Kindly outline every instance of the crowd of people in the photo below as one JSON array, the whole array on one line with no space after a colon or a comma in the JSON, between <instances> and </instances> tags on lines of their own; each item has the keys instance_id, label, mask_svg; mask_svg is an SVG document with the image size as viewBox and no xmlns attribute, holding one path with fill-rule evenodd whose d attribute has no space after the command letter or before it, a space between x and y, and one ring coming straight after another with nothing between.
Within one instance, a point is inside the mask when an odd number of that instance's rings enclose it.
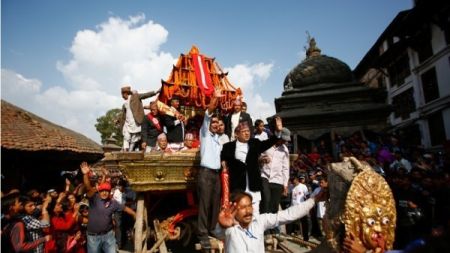
<instances>
[{"instance_id":1,"label":"crowd of people","mask_svg":"<svg viewBox=\"0 0 450 253\"><path fill-rule=\"evenodd\" d=\"M309 152L299 149L297 159L293 162L291 170L291 178L299 177L307 187L302 187L305 191L310 193L321 184L325 183L328 163L341 161L343 157L355 157L370 164L372 168L386 179L393 193L396 204L397 216L397 224L394 248L403 249L412 242L434 235L441 235L449 229L450 215L450 172L450 162L448 154L440 152L427 152L419 147L410 147L403 145L401 140L393 134L374 135L369 138L365 136L364 132L357 132L347 137L336 136L331 144L327 146L323 140L319 141L317 146L313 146ZM312 215L308 222L301 222L310 224L303 231L303 238L308 239L307 234L323 235L318 225L323 217L320 207L317 207L317 215ZM297 195L296 191L292 189L292 196ZM291 188L297 184L294 179Z\"/></svg>"},{"instance_id":2,"label":"crowd of people","mask_svg":"<svg viewBox=\"0 0 450 253\"><path fill-rule=\"evenodd\" d=\"M291 133L283 124L281 118L275 117L268 128L260 118L254 121L246 111L246 104L240 100L234 101L234 110L228 115L222 115L217 111L218 102L222 95L221 90L215 90L204 116L188 120L179 112L179 99L173 96L168 107L158 101L154 101L143 107L142 99L156 95L160 91L138 94L128 86L121 89L124 100L122 124L124 138L123 151L160 152L200 152L200 165L197 175L197 203L198 209L197 234L201 247L205 250L211 249L210 236L225 238L226 252L235 252L245 247L247 252L263 252L265 238L280 233L280 225L291 223L286 229L288 233L298 233L307 242L312 236L323 241L324 233L322 222L326 209L328 183L327 174L330 163L341 161L343 157L355 157L370 164L375 171L384 177L392 189L397 207L397 224L395 248L403 249L414 240L435 234L441 234L448 230L450 207L450 174L448 161L442 156L403 146L400 140L392 135L367 138L362 131L347 137L333 136L331 143L321 139L307 151L300 147L296 159L291 164L289 145ZM133 227L135 193L128 188L124 180L112 181L105 168L102 176L95 178L89 165L83 162L80 169L84 181L76 183L66 179L66 190L58 194L53 188L44 194L32 189L26 195L16 189L2 196L2 252L5 244L8 252L34 251L39 252L115 252L127 239L127 230ZM230 203L222 194L222 172L229 176ZM150 113L144 114L144 108L149 109Z\"/></svg>"},{"instance_id":3,"label":"crowd of people","mask_svg":"<svg viewBox=\"0 0 450 253\"><path fill-rule=\"evenodd\" d=\"M133 227L135 214L135 193L128 188L126 183L123 179L117 180L112 180L107 169L103 167L99 176L92 172L89 165L83 161L80 167L83 177L83 182L74 181L73 174L64 176L65 180L64 191L58 192L53 188L45 192L39 192L36 188L24 193L17 189L13 189L6 193L2 193L2 252L75 252L79 253L88 252L115 252L127 240L127 236ZM121 214L128 213L129 217Z\"/></svg>"}]
</instances>

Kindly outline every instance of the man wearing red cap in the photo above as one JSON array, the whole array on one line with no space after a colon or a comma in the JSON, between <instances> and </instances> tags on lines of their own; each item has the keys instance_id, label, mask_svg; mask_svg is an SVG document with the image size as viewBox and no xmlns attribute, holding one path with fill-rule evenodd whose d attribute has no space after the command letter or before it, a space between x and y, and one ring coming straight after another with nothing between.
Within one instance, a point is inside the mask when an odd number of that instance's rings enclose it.
<instances>
[{"instance_id":1,"label":"man wearing red cap","mask_svg":"<svg viewBox=\"0 0 450 253\"><path fill-rule=\"evenodd\" d=\"M89 199L89 219L87 227L87 241L88 253L95 252L116 253L116 239L113 230L113 223L112 216L114 212L125 212L135 217L136 215L134 211L130 208L118 203L118 202L110 197L111 189L111 185L107 182L103 182L98 185L97 188L91 186L89 178L90 166L85 162L83 162L80 167L83 174L83 179L87 192L87 196Z\"/></svg>"}]
</instances>

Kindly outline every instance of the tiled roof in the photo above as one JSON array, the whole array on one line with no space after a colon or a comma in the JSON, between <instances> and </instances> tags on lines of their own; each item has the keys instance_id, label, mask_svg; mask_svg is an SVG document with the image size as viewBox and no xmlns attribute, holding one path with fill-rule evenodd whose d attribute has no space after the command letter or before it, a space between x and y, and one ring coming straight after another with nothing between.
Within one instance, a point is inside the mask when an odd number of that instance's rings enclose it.
<instances>
[{"instance_id":1,"label":"tiled roof","mask_svg":"<svg viewBox=\"0 0 450 253\"><path fill-rule=\"evenodd\" d=\"M42 151L46 150L59 151L70 151L80 153L103 154L103 151L100 145L83 135L69 129L59 126L11 104L1 99L1 148L26 151Z\"/></svg>"}]
</instances>

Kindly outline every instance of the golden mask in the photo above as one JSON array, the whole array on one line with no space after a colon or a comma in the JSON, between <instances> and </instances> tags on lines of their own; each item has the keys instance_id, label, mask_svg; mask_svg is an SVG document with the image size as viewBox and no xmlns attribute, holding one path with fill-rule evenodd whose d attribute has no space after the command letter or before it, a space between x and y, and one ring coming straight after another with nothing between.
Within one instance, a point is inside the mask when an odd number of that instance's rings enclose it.
<instances>
[{"instance_id":1,"label":"golden mask","mask_svg":"<svg viewBox=\"0 0 450 253\"><path fill-rule=\"evenodd\" d=\"M374 252L383 252L393 247L395 233L396 215L395 202L390 188L384 179L370 168L361 172L354 178L347 195L344 212L342 216L342 221L345 226L346 236L349 236L351 232L355 237L365 248Z\"/></svg>"}]
</instances>

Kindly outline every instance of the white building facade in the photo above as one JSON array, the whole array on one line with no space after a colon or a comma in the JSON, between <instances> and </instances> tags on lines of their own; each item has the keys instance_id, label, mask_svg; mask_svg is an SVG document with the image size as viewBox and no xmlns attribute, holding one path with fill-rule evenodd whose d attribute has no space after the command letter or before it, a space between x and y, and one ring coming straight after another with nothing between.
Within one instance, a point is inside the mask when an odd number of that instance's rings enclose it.
<instances>
[{"instance_id":1,"label":"white building facade","mask_svg":"<svg viewBox=\"0 0 450 253\"><path fill-rule=\"evenodd\" d=\"M408 137L409 144L422 147L426 149L441 149L450 138L450 57L449 4L445 3L435 6L422 1L417 1L413 9L400 12L379 38L354 71L356 77L370 86L387 89L387 102L391 105L393 110L388 119L392 131Z\"/></svg>"}]
</instances>

